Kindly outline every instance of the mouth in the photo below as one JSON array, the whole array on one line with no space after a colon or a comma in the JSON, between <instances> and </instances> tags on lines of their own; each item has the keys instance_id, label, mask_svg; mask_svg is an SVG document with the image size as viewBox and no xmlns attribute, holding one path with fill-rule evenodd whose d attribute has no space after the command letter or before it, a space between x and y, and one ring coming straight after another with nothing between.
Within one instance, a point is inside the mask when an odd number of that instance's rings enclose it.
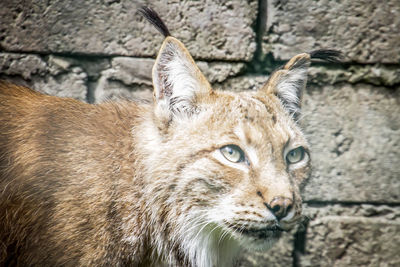
<instances>
[{"instance_id":1,"label":"mouth","mask_svg":"<svg viewBox=\"0 0 400 267\"><path fill-rule=\"evenodd\" d=\"M262 239L279 238L285 230L278 225L273 226L261 228L236 228L235 226L235 231L239 232L240 234L258 239Z\"/></svg>"}]
</instances>

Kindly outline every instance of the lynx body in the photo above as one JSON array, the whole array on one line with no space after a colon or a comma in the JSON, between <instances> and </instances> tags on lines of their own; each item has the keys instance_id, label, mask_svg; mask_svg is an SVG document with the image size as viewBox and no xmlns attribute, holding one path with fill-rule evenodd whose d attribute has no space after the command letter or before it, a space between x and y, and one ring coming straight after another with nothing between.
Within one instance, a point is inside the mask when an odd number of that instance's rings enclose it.
<instances>
[{"instance_id":1,"label":"lynx body","mask_svg":"<svg viewBox=\"0 0 400 267\"><path fill-rule=\"evenodd\" d=\"M3 82L0 87L0 265L83 266L141 266L163 264L174 266L231 266L240 248L265 249L278 239L282 231L291 229L301 219L301 201L299 190L310 170L310 159L307 143L295 120L300 112L301 93L306 81L310 54L300 54L271 76L269 80L260 90L237 93L213 90L183 45L175 38L168 36L163 43L153 69L154 104L122 102L91 105L74 100L44 95L27 88Z\"/></svg>"}]
</instances>

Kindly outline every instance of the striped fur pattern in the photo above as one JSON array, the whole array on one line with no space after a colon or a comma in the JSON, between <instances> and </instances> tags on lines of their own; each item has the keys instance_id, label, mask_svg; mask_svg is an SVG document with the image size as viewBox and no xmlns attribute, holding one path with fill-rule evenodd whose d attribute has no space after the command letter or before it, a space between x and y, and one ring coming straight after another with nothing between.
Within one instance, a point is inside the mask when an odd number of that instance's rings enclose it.
<instances>
[{"instance_id":1,"label":"striped fur pattern","mask_svg":"<svg viewBox=\"0 0 400 267\"><path fill-rule=\"evenodd\" d=\"M308 145L301 130L293 118L293 114L300 111L301 91L306 82L306 73L311 54L300 54L288 62L283 69L276 71L260 90L237 93L213 90L182 43L169 35L163 43L153 69L154 103L114 102L92 105L69 99L44 95L27 88L4 82L0 84L0 265L69 266L232 266L242 247L265 251L285 232L301 221L302 203L299 191L310 171L310 158ZM239 152L240 157L232 158L225 152Z\"/></svg>"}]
</instances>

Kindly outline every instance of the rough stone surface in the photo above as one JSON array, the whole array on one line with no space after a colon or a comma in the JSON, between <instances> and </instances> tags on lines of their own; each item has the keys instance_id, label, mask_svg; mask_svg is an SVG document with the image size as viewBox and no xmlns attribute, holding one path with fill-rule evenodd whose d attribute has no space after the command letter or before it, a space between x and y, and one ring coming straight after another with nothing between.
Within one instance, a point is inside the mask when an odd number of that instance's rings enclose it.
<instances>
[{"instance_id":1,"label":"rough stone surface","mask_svg":"<svg viewBox=\"0 0 400 267\"><path fill-rule=\"evenodd\" d=\"M86 100L87 88L86 84L88 76L81 67L75 64L73 60L66 58L52 56L44 58L37 55L32 55L8 53L0 53L0 77L13 80L23 85L28 86L40 92L61 97L70 97L84 101Z\"/></svg>"},{"instance_id":2,"label":"rough stone surface","mask_svg":"<svg viewBox=\"0 0 400 267\"><path fill-rule=\"evenodd\" d=\"M299 266L341 266L400 266L400 256L399 252L400 242L400 223L379 219L372 219L360 217L331 216L320 218L311 222L307 230L304 253L299 255Z\"/></svg>"},{"instance_id":3,"label":"rough stone surface","mask_svg":"<svg viewBox=\"0 0 400 267\"><path fill-rule=\"evenodd\" d=\"M309 220L316 220L314 219L330 216L341 216L350 217L348 216L363 217L373 219L382 219L391 222L396 222L400 223L400 207L398 206L379 205L365 204L324 204L308 203L304 203L304 207L303 211Z\"/></svg>"},{"instance_id":4,"label":"rough stone surface","mask_svg":"<svg viewBox=\"0 0 400 267\"><path fill-rule=\"evenodd\" d=\"M251 76L239 76L228 79L225 81L215 86L216 90L217 88L219 89L233 91L238 92L246 90L255 90L253 91L260 89L267 81L269 76L265 75L253 75Z\"/></svg>"},{"instance_id":5,"label":"rough stone surface","mask_svg":"<svg viewBox=\"0 0 400 267\"><path fill-rule=\"evenodd\" d=\"M174 0L164 1L107 1L103 3L94 0L82 1L74 1L58 0L49 2L44 0L34 1L18 1L2 1L2 7L0 11L0 48L9 51L17 51L49 53L120 55L141 56L154 56L161 45L163 38L150 23L136 13L137 8L143 5L149 5L159 12L172 33L184 43L195 57L209 59L250 60L255 49L255 35L252 29L252 25L257 15L257 1L242 1L216 2L211 0L201 1L178 1Z\"/></svg>"},{"instance_id":6,"label":"rough stone surface","mask_svg":"<svg viewBox=\"0 0 400 267\"><path fill-rule=\"evenodd\" d=\"M231 78L237 76L242 72L243 72L245 68L245 64L243 63L229 63L229 64L221 62L209 62L199 61L201 62L197 62L197 64L200 69L211 84L217 84L223 82L229 78Z\"/></svg>"},{"instance_id":7,"label":"rough stone surface","mask_svg":"<svg viewBox=\"0 0 400 267\"><path fill-rule=\"evenodd\" d=\"M345 84L334 86L309 86L304 99L304 111L303 125L312 149L313 167L313 175L304 191L305 200L330 201L357 201L389 203L399 203L400 199L400 121L397 116L400 112L400 90L389 90L364 84L350 86Z\"/></svg>"},{"instance_id":8,"label":"rough stone surface","mask_svg":"<svg viewBox=\"0 0 400 267\"><path fill-rule=\"evenodd\" d=\"M361 83L367 83L375 85L391 87L400 86L400 70L399 66L386 66L378 64L373 65L354 65L344 68L334 68L327 66L314 66L309 69L309 83L313 83L322 86L329 84L343 83L343 82L352 84Z\"/></svg>"},{"instance_id":9,"label":"rough stone surface","mask_svg":"<svg viewBox=\"0 0 400 267\"><path fill-rule=\"evenodd\" d=\"M322 87L328 85L341 84L345 83L352 84L362 83L395 88L400 86L400 67L396 65L384 65L380 64L368 65L345 65L337 66L312 64L308 72L308 85L317 85ZM230 87L234 90L254 90L259 88L262 84L266 82L269 76L268 74L262 75L259 74L255 75L240 75L234 79L230 79L221 83L226 90Z\"/></svg>"},{"instance_id":10,"label":"rough stone surface","mask_svg":"<svg viewBox=\"0 0 400 267\"><path fill-rule=\"evenodd\" d=\"M266 15L266 29L263 42L264 53L272 52L273 56L278 59L287 59L298 53L323 48L330 48L339 49L347 56L347 60L364 63L382 62L387 63L400 63L400 36L399 32L400 26L400 5L398 0L390 0L383 2L378 0L336 1L322 0L318 1L312 0L301 1L291 0L268 0L267 8L263 11Z\"/></svg>"},{"instance_id":11,"label":"rough stone surface","mask_svg":"<svg viewBox=\"0 0 400 267\"><path fill-rule=\"evenodd\" d=\"M100 102L111 99L120 99L122 98L129 99L133 98L151 100L152 85L151 78L151 70L155 60L149 59L142 59L122 57L117 57L112 59L110 68L102 71L99 79L94 89L94 102Z\"/></svg>"}]
</instances>

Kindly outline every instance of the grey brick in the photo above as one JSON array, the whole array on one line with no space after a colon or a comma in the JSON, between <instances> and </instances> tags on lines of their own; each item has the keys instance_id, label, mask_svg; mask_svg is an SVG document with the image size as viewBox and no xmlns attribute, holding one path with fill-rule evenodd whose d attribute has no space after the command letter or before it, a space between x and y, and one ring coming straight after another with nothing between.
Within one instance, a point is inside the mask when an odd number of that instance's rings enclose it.
<instances>
[{"instance_id":1,"label":"grey brick","mask_svg":"<svg viewBox=\"0 0 400 267\"><path fill-rule=\"evenodd\" d=\"M398 203L400 199L400 146L400 122L397 117L400 112L400 99L399 90L388 90L384 88L364 84L350 85L345 84L334 86L309 86L304 99L304 114L303 125L312 149L313 169L313 174L304 191L305 200L330 201L358 201L392 203Z\"/></svg>"},{"instance_id":2,"label":"grey brick","mask_svg":"<svg viewBox=\"0 0 400 267\"><path fill-rule=\"evenodd\" d=\"M306 238L305 253L299 256L299 265L304 267L309 266L333 266L337 267L356 266L400 266L400 255L398 249L400 246L400 223L381 219L374 219L359 217L330 216L323 217L311 222L307 230Z\"/></svg>"},{"instance_id":3,"label":"grey brick","mask_svg":"<svg viewBox=\"0 0 400 267\"><path fill-rule=\"evenodd\" d=\"M162 42L163 38L150 23L136 13L137 8L143 5L149 5L158 11L170 29L171 33L185 43L193 55L198 58L209 59L250 60L255 49L255 35L252 29L252 25L257 15L257 1L241 1L217 2L209 0L203 1L110 1L102 2L94 0L78 1L57 0L49 2L41 0L35 1L18 1L3 1L0 11L0 47L7 51L20 52L61 53L143 56L155 56Z\"/></svg>"},{"instance_id":4,"label":"grey brick","mask_svg":"<svg viewBox=\"0 0 400 267\"><path fill-rule=\"evenodd\" d=\"M400 206L393 206L385 205L348 203L338 204L332 204L310 203L304 203L304 214L311 220L324 217L332 216L359 217L363 217L373 219L383 219L388 221L400 223Z\"/></svg>"},{"instance_id":5,"label":"grey brick","mask_svg":"<svg viewBox=\"0 0 400 267\"><path fill-rule=\"evenodd\" d=\"M400 5L398 0L389 0L384 2L377 0L364 0L354 1L350 0L340 1L330 1L324 0L320 1L310 0L301 1L291 0L272 0L267 1L268 5L265 11L267 23L263 44L264 53L272 52L273 56L278 59L288 59L295 54L321 48L331 48L338 49L344 52L348 61L354 61L364 63L380 62L385 63L400 63L400 36L399 32L400 26Z\"/></svg>"},{"instance_id":6,"label":"grey brick","mask_svg":"<svg viewBox=\"0 0 400 267\"><path fill-rule=\"evenodd\" d=\"M43 57L36 55L8 53L0 53L0 76L1 78L10 80L29 87L43 93L64 97L70 97L85 101L87 93L87 74L73 59L53 56L47 57Z\"/></svg>"}]
</instances>

